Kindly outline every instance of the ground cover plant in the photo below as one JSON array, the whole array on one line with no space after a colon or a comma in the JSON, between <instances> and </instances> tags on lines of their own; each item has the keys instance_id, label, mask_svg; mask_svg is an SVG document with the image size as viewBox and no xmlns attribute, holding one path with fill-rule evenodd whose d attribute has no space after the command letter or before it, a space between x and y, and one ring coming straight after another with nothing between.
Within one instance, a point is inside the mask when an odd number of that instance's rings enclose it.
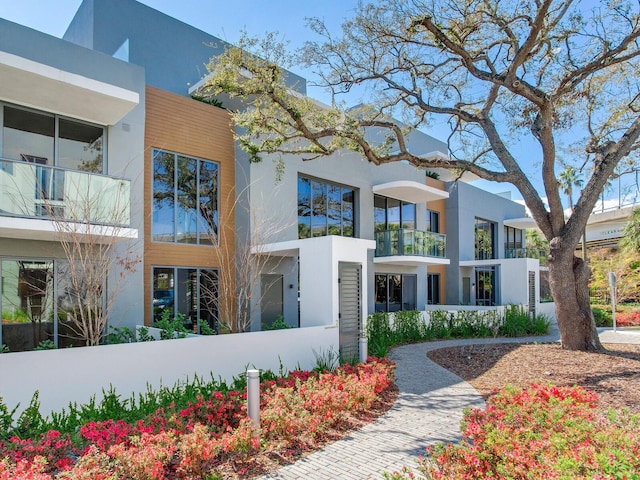
<instances>
[{"instance_id":1,"label":"ground cover plant","mask_svg":"<svg viewBox=\"0 0 640 480\"><path fill-rule=\"evenodd\" d=\"M247 418L246 395L242 390L215 391L196 395L195 401L180 401L183 405L164 402L170 395L165 392L164 398L155 402L163 405L150 414L142 415L151 400L137 402L137 409L130 405L125 419L118 417L88 421L77 429L70 420L66 422L67 431L49 429L37 435L33 433L52 423L54 419L43 419L37 410L37 398L14 425L12 421L14 412L9 412L5 405L0 406L0 425L2 432L0 443L0 480L89 479L200 479L239 478L265 470L277 463L290 461L310 449L341 436L345 431L372 417L383 403L390 404L393 392L393 364L387 360L371 358L366 364L345 365L333 371L294 371L284 377L264 379L261 383L261 406L260 429L255 429ZM95 406L83 409L104 412L115 406ZM189 392L201 391L203 382Z\"/></svg>"},{"instance_id":2,"label":"ground cover plant","mask_svg":"<svg viewBox=\"0 0 640 480\"><path fill-rule=\"evenodd\" d=\"M630 304L621 303L616 305L616 326L621 327L640 327L640 308L638 304L634 303ZM592 304L592 310L597 327L613 327L613 317L611 304Z\"/></svg>"},{"instance_id":3,"label":"ground cover plant","mask_svg":"<svg viewBox=\"0 0 640 480\"><path fill-rule=\"evenodd\" d=\"M529 335L543 335L547 333L550 323L544 315L537 315L531 316L522 306L514 305L507 305L503 314L497 311L471 311L461 310L454 312L438 310L429 312L429 320L425 322L420 311L403 311L395 312L393 319L386 312L379 312L369 315L367 323L368 349L371 354L378 357L382 357L387 355L389 348L396 345L441 339L464 338L475 338L504 336L511 337Z\"/></svg>"},{"instance_id":4,"label":"ground cover plant","mask_svg":"<svg viewBox=\"0 0 640 480\"><path fill-rule=\"evenodd\" d=\"M486 409L472 409L466 412L462 424L463 440L456 445L440 444L428 449L428 456L418 460L416 475L407 468L403 471L384 475L388 480L405 480L411 478L420 478L432 480L450 480L500 478L523 479L640 479L640 417L612 411L606 416L598 415L597 395L578 386L572 387L533 384L526 388L507 387L488 399Z\"/></svg>"}]
</instances>

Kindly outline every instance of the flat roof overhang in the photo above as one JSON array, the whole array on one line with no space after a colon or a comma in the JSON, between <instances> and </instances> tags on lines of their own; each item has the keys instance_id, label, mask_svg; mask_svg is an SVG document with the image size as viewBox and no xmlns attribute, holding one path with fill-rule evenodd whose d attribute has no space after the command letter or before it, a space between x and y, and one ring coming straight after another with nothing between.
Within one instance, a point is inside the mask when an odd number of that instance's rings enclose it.
<instances>
[{"instance_id":1,"label":"flat roof overhang","mask_svg":"<svg viewBox=\"0 0 640 480\"><path fill-rule=\"evenodd\" d=\"M432 201L441 200L449 198L449 193L445 191L414 181L401 180L375 185L372 189L374 193L397 199L403 201L411 203L422 203Z\"/></svg>"},{"instance_id":2,"label":"flat roof overhang","mask_svg":"<svg viewBox=\"0 0 640 480\"><path fill-rule=\"evenodd\" d=\"M393 256L374 257L374 264L394 265L415 266L442 265L449 265L451 261L447 258L432 257L422 256L400 255Z\"/></svg>"},{"instance_id":3,"label":"flat roof overhang","mask_svg":"<svg viewBox=\"0 0 640 480\"><path fill-rule=\"evenodd\" d=\"M90 239L98 243L106 243L138 239L138 230L134 228L115 226L77 223L71 222L56 222L45 219L39 219L15 217L0 217L0 237L17 239L49 241L58 241L66 235L77 236L80 242L85 243Z\"/></svg>"},{"instance_id":4,"label":"flat roof overhang","mask_svg":"<svg viewBox=\"0 0 640 480\"><path fill-rule=\"evenodd\" d=\"M2 87L0 91L0 99L14 103L55 113L103 125L114 125L139 104L140 98L137 92L53 67L5 52L0 51L0 78L2 78Z\"/></svg>"},{"instance_id":5,"label":"flat roof overhang","mask_svg":"<svg viewBox=\"0 0 640 480\"><path fill-rule=\"evenodd\" d=\"M503 222L505 226L521 229L536 228L538 227L534 219L530 217L523 217L517 218L507 219Z\"/></svg>"}]
</instances>

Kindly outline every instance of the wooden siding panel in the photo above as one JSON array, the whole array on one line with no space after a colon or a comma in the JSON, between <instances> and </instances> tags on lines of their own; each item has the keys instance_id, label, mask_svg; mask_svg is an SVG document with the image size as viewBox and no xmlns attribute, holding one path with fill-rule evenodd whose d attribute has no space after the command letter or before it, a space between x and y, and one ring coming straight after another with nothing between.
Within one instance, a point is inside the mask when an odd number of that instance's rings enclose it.
<instances>
[{"instance_id":1,"label":"wooden siding panel","mask_svg":"<svg viewBox=\"0 0 640 480\"><path fill-rule=\"evenodd\" d=\"M145 184L144 201L145 220L144 225L144 279L145 324L149 324L151 320L152 286L152 266L167 266L228 269L233 268L235 224L233 210L235 198L235 165L234 146L230 116L225 110L152 87L146 87L145 157L144 180ZM219 162L219 191L220 247L153 242L151 230L152 208L152 152L154 148ZM221 281L230 275L221 275Z\"/></svg>"}]
</instances>

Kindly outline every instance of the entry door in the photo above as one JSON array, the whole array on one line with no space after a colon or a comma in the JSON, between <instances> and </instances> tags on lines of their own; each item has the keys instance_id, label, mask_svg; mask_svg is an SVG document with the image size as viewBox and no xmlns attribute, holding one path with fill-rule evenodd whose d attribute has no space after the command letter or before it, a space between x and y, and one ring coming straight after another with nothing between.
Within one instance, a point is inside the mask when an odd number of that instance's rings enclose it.
<instances>
[{"instance_id":1,"label":"entry door","mask_svg":"<svg viewBox=\"0 0 640 480\"><path fill-rule=\"evenodd\" d=\"M465 305L470 305L471 303L471 281L470 277L463 277L462 280L463 289L462 304Z\"/></svg>"},{"instance_id":2,"label":"entry door","mask_svg":"<svg viewBox=\"0 0 640 480\"><path fill-rule=\"evenodd\" d=\"M263 325L271 326L279 317L283 316L283 276L279 274L261 274L261 321Z\"/></svg>"},{"instance_id":3,"label":"entry door","mask_svg":"<svg viewBox=\"0 0 640 480\"><path fill-rule=\"evenodd\" d=\"M360 322L362 309L361 302L361 264L341 263L339 265L339 350L340 358L344 361L358 360L359 354L359 337L361 326Z\"/></svg>"}]
</instances>

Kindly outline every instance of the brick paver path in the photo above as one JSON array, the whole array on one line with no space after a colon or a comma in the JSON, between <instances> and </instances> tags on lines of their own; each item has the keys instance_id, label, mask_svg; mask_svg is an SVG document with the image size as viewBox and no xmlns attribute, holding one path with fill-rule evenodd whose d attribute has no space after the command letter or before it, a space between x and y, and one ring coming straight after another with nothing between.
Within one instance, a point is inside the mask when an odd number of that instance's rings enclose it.
<instances>
[{"instance_id":1,"label":"brick paver path","mask_svg":"<svg viewBox=\"0 0 640 480\"><path fill-rule=\"evenodd\" d=\"M301 479L324 480L348 480L381 479L384 471L390 472L401 469L403 465L412 466L417 456L423 455L427 446L440 442L457 441L460 437L459 426L463 411L467 406L482 407L484 403L480 395L466 382L428 359L426 355L429 350L445 347L480 343L547 342L558 340L557 330L553 330L549 336L541 337L456 340L407 345L395 348L390 356L396 363L396 380L399 390L398 400L390 410L374 422L338 441L294 463L260 478L261 480L272 479L288 480ZM615 333L608 330L600 333L602 341L614 343L640 343L640 334Z\"/></svg>"}]
</instances>

